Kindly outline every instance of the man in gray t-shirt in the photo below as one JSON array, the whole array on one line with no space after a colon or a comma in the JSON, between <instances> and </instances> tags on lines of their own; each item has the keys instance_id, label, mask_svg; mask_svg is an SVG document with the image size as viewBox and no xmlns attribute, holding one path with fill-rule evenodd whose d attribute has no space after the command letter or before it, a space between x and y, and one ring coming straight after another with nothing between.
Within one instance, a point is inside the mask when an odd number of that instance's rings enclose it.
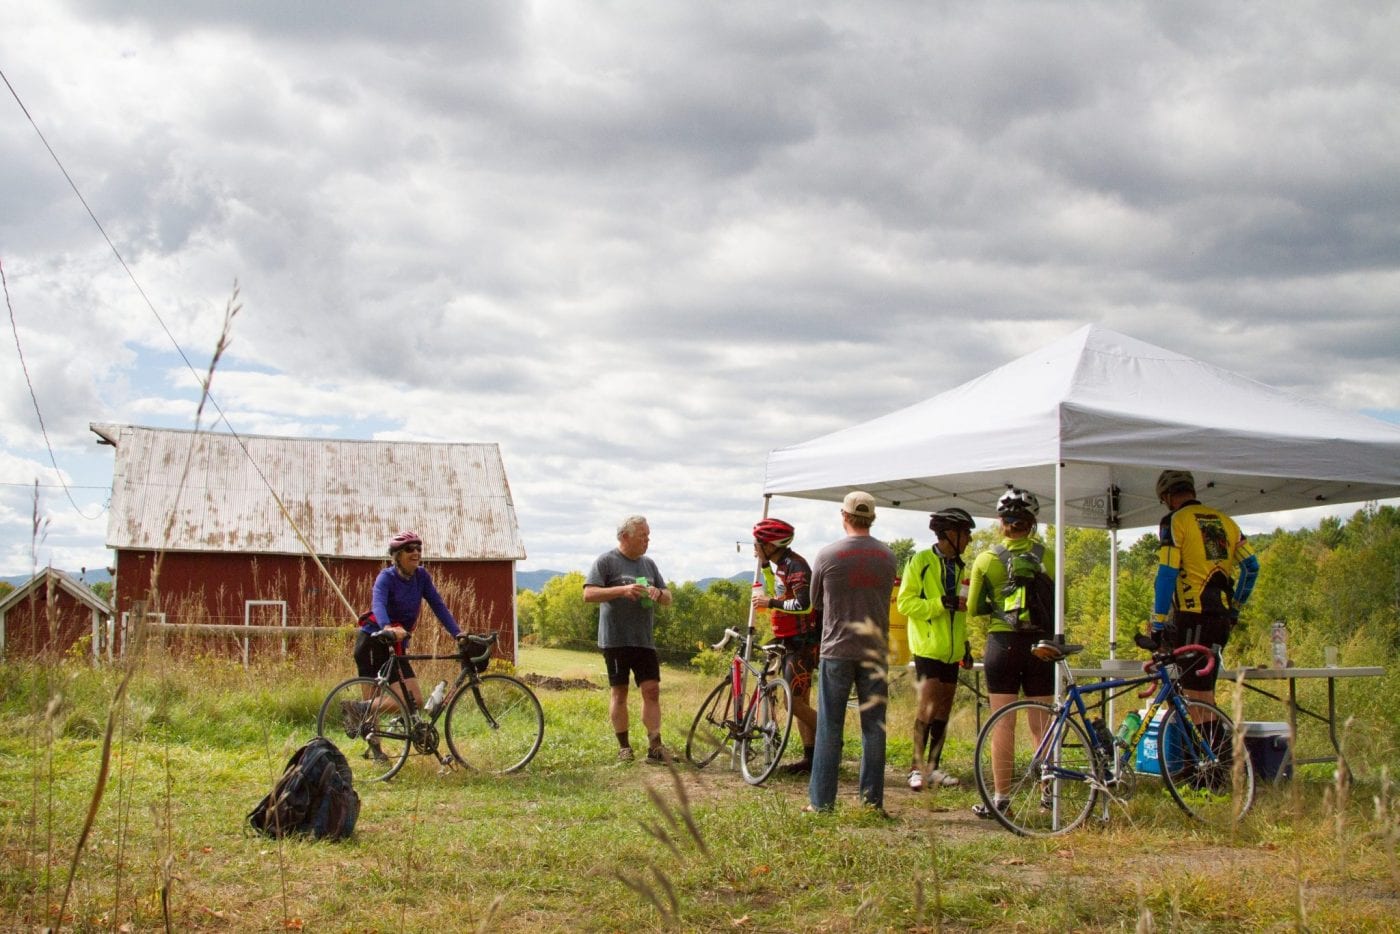
<instances>
[{"instance_id":1,"label":"man in gray t-shirt","mask_svg":"<svg viewBox=\"0 0 1400 934\"><path fill-rule=\"evenodd\" d=\"M609 715L620 746L618 756L622 762L634 759L629 738L628 677L631 673L642 696L642 720L648 735L648 762L665 762L667 755L660 736L659 663L653 642L654 605L669 605L673 599L655 562L645 556L649 545L649 526L644 516L630 516L617 529L618 547L596 558L586 577L583 592L584 602L600 604L598 644L603 653L611 692Z\"/></svg>"},{"instance_id":2,"label":"man in gray t-shirt","mask_svg":"<svg viewBox=\"0 0 1400 934\"><path fill-rule=\"evenodd\" d=\"M889 606L897 572L896 560L890 548L869 533L875 518L875 501L867 492L853 491L844 498L841 513L846 537L820 550L813 564L811 590L814 607L820 610L823 626L820 655L817 726L809 792L809 810L831 810L835 805L847 702L853 684L858 700L863 744L858 788L862 803L883 810L887 699Z\"/></svg>"}]
</instances>

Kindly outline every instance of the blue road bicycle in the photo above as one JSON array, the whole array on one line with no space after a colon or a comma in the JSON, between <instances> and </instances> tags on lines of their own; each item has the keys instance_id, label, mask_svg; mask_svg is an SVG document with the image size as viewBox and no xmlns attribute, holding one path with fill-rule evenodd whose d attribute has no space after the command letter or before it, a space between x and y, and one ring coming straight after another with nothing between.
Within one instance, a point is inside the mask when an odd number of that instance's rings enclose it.
<instances>
[{"instance_id":1,"label":"blue road bicycle","mask_svg":"<svg viewBox=\"0 0 1400 934\"><path fill-rule=\"evenodd\" d=\"M1060 666L1066 698L1056 706L1022 699L999 709L984 723L976 742L974 773L986 813L1012 832L1030 837L1063 834L1083 824L1102 800L1105 821L1110 803L1131 797L1137 785L1138 748L1154 733L1157 753L1151 756L1171 797L1192 819L1224 828L1241 819L1251 806L1254 793L1254 770L1230 719L1215 705L1186 696L1178 685L1182 674L1197 669L1207 675L1217 663L1217 655L1202 644L1156 651L1141 675L1110 679L1083 686L1076 684L1067 661L1084 647L1047 640L1036 643L1033 653ZM1151 697L1145 716L1128 735L1115 737L1100 717L1090 715L1111 700L1145 686L1139 697ZM1158 710L1165 715L1154 725Z\"/></svg>"}]
</instances>

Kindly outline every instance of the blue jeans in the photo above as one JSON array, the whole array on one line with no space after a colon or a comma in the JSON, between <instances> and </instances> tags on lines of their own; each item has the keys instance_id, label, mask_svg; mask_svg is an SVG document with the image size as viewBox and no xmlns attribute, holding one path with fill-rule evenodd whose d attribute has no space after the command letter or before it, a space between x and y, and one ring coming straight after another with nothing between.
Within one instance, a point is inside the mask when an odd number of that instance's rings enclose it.
<instances>
[{"instance_id":1,"label":"blue jeans","mask_svg":"<svg viewBox=\"0 0 1400 934\"><path fill-rule=\"evenodd\" d=\"M808 799L814 808L824 810L833 808L835 803L848 697L854 683L860 707L862 750L859 778L859 797L864 804L882 808L886 754L887 668L870 662L823 658L820 663L817 725Z\"/></svg>"}]
</instances>

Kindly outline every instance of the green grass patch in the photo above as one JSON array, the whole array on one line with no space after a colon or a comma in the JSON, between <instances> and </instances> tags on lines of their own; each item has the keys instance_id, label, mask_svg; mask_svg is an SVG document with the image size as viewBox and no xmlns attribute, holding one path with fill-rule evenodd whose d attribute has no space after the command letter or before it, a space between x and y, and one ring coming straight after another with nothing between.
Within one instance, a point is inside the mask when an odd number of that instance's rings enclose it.
<instances>
[{"instance_id":1,"label":"green grass patch","mask_svg":"<svg viewBox=\"0 0 1400 934\"><path fill-rule=\"evenodd\" d=\"M136 676L115 721L109 779L61 926L71 930L158 929L166 923L179 930L627 930L656 928L766 930L1134 930L1147 912L1161 930L1380 929L1393 921L1399 888L1395 791L1370 774L1353 790L1338 827L1335 789L1320 777L1262 791L1256 811L1236 833L1212 833L1192 825L1150 778L1111 820L1053 840L1022 840L970 815L970 787L914 795L904 786L911 704L907 688L897 688L891 705L886 819L853 805L859 732L851 716L837 813L804 816L805 781L777 775L760 789L747 786L723 759L703 771L617 763L598 654L529 648L519 672L599 685L537 689L546 713L546 741L534 762L519 776L440 775L434 763L418 756L389 784L361 785L362 815L354 839L338 844L270 840L248 833L242 821L313 727L322 697L348 670L349 664L241 666L210 659L152 664ZM0 735L0 912L15 929L52 925L96 778L117 672L79 667L0 667L0 706L11 728ZM662 681L664 737L676 752L711 678L668 667ZM944 764L971 782L972 711L959 709ZM634 736L641 732L633 694Z\"/></svg>"}]
</instances>

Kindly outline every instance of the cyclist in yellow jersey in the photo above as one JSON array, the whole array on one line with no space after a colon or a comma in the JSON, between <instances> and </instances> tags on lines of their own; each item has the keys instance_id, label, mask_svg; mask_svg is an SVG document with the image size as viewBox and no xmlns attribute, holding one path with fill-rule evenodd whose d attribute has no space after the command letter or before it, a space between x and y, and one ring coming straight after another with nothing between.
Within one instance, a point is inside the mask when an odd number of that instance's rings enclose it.
<instances>
[{"instance_id":1,"label":"cyclist in yellow jersey","mask_svg":"<svg viewBox=\"0 0 1400 934\"><path fill-rule=\"evenodd\" d=\"M1223 649L1243 607L1251 595L1258 574L1259 562L1237 524L1221 511L1204 506L1196 498L1194 476L1186 470L1164 470L1156 482L1157 497L1169 510L1159 527L1159 565L1155 581L1154 606L1149 635L1135 637L1136 645L1149 650L1160 644L1176 647L1194 642ZM1183 675L1180 683L1188 696L1207 701L1214 700L1217 665L1209 676L1201 677L1193 672Z\"/></svg>"},{"instance_id":2,"label":"cyclist in yellow jersey","mask_svg":"<svg viewBox=\"0 0 1400 934\"><path fill-rule=\"evenodd\" d=\"M970 513L953 506L931 514L929 527L937 537L931 549L916 552L903 572L896 606L908 619L908 641L915 669L917 701L913 730L913 754L908 786L915 792L922 790L926 781L936 788L958 786L959 779L941 768L941 755L957 684L960 663L971 667L970 645L967 639L967 592L962 587L968 579L962 556L970 541L975 525Z\"/></svg>"},{"instance_id":3,"label":"cyclist in yellow jersey","mask_svg":"<svg viewBox=\"0 0 1400 934\"><path fill-rule=\"evenodd\" d=\"M1018 695L1048 704L1054 698L1054 664L1034 655L1032 649L1036 642L1054 635L1053 606L1048 609L1052 618L1041 622L1038 628L1029 625L1025 588L1014 586L1005 564L1029 557L1039 564L1039 572L1053 576L1055 555L1036 535L1039 507L1038 498L1029 491L1013 488L1004 493L996 503L1002 537L1000 544L978 554L971 567L967 615L985 625L986 637L983 659L989 706L992 713L1017 700ZM993 806L1004 809L1007 805L1013 770L1015 718L1005 718L991 737L994 780ZM1040 713L1031 713L1026 721L1037 742L1042 738L1048 719ZM985 803L973 805L973 813L988 820L992 816Z\"/></svg>"}]
</instances>

